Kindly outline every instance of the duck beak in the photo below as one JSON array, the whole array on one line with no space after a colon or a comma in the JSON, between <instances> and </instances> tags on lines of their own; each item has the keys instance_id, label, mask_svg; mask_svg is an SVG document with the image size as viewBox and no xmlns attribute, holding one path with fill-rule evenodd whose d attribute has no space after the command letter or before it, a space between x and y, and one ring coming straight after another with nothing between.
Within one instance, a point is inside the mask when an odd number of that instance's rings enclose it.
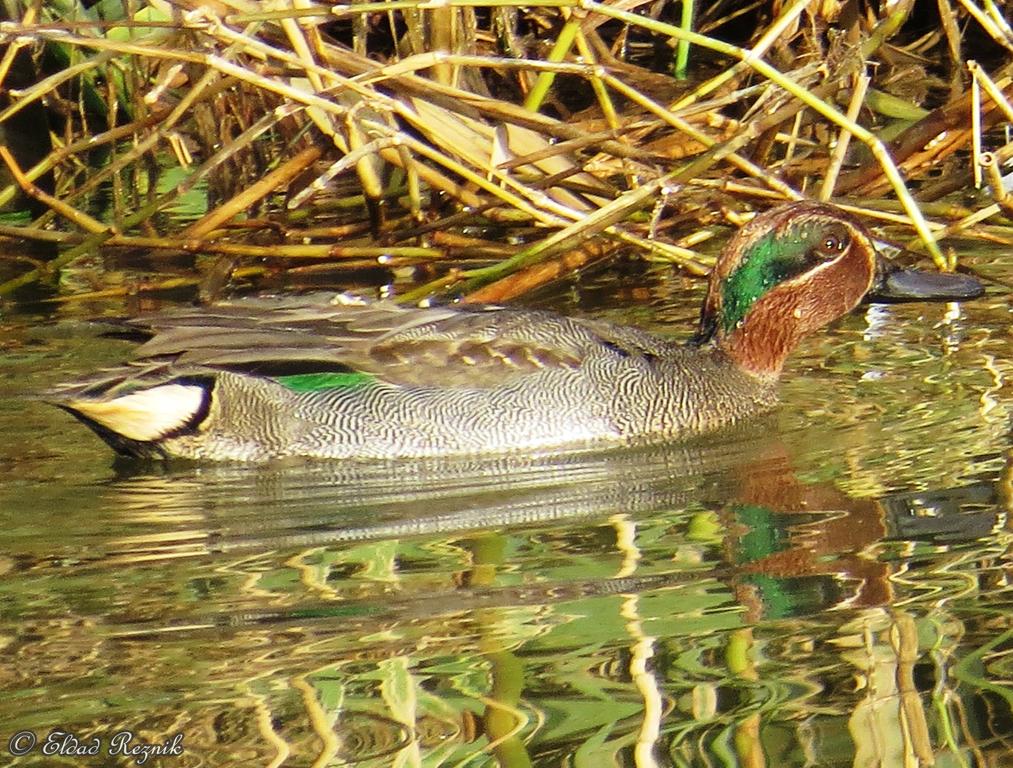
<instances>
[{"instance_id":1,"label":"duck beak","mask_svg":"<svg viewBox=\"0 0 1013 768\"><path fill-rule=\"evenodd\" d=\"M877 273L871 287L864 300L879 303L889 303L919 301L960 301L978 298L984 294L985 288L981 281L970 275L959 273L932 272L900 267L880 257L877 264Z\"/></svg>"}]
</instances>

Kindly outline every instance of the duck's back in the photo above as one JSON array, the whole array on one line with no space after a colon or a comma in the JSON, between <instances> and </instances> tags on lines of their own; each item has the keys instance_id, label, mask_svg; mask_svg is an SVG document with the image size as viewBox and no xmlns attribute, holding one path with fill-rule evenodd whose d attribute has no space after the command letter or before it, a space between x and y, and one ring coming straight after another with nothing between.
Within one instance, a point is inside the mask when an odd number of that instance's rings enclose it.
<instances>
[{"instance_id":1,"label":"duck's back","mask_svg":"<svg viewBox=\"0 0 1013 768\"><path fill-rule=\"evenodd\" d=\"M710 430L770 407L775 400L773 383L740 370L717 349L687 347L632 328L534 310L490 308L405 308L389 303L350 305L316 295L292 299L245 299L202 311L179 311L142 319L134 324L152 334L132 364L57 393L60 404L80 417L122 453L231 460L259 460L288 456L359 458L497 453L606 442L671 438Z\"/></svg>"}]
</instances>

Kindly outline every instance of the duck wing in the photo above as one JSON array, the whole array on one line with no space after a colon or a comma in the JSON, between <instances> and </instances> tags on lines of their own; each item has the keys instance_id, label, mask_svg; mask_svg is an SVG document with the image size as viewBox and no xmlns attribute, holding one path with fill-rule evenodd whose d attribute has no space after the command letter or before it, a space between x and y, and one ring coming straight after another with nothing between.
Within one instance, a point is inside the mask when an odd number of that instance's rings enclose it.
<instances>
[{"instance_id":1,"label":"duck wing","mask_svg":"<svg viewBox=\"0 0 1013 768\"><path fill-rule=\"evenodd\" d=\"M565 317L546 311L475 306L421 308L400 306L392 302L354 304L330 294L312 294L298 297L241 299L207 308L174 310L128 321L129 325L150 338L137 349L131 368L135 373L185 375L207 369L230 370L254 375L275 376L337 372L364 372L393 384L483 387L499 386L544 368L577 368L591 355L624 357L662 354L673 344L643 332L598 321ZM123 374L109 373L122 380Z\"/></svg>"}]
</instances>

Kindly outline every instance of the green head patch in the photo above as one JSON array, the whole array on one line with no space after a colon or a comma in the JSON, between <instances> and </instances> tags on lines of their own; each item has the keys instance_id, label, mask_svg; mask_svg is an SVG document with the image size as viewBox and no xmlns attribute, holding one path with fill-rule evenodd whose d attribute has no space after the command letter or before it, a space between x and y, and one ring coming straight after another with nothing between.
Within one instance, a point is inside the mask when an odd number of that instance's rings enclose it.
<instances>
[{"instance_id":1,"label":"green head patch","mask_svg":"<svg viewBox=\"0 0 1013 768\"><path fill-rule=\"evenodd\" d=\"M736 267L728 276L721 287L721 316L719 322L723 332L728 333L742 323L756 301L778 285L792 278L798 277L824 262L835 259L847 250L850 243L850 233L845 225L837 221L810 220L791 225L783 232L769 232L752 243Z\"/></svg>"}]
</instances>

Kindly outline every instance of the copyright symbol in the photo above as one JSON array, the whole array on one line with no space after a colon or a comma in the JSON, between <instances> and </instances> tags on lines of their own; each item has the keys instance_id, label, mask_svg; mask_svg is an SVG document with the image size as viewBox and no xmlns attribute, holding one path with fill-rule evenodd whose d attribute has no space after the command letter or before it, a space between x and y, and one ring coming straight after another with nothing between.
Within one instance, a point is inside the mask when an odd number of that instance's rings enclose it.
<instances>
[{"instance_id":1,"label":"copyright symbol","mask_svg":"<svg viewBox=\"0 0 1013 768\"><path fill-rule=\"evenodd\" d=\"M15 733L10 739L8 745L8 749L11 754L15 756L22 756L30 753L37 743L37 737L32 731L26 730Z\"/></svg>"}]
</instances>

